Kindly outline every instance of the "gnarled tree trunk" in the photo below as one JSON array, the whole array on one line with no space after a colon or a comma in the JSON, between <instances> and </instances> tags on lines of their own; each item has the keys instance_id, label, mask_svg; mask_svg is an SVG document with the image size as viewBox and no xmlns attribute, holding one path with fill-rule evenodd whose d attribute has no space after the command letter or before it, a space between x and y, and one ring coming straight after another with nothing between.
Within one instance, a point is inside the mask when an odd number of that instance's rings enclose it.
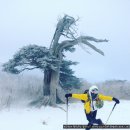
<instances>
[{"instance_id":1,"label":"gnarled tree trunk","mask_svg":"<svg viewBox=\"0 0 130 130\"><path fill-rule=\"evenodd\" d=\"M50 96L50 88L51 74L51 70L46 69L44 72L44 76L43 85L43 95L46 96Z\"/></svg>"},{"instance_id":2,"label":"gnarled tree trunk","mask_svg":"<svg viewBox=\"0 0 130 130\"><path fill-rule=\"evenodd\" d=\"M50 86L50 105L55 106L56 104L56 90L59 83L59 73L60 72L56 71L53 70L52 72Z\"/></svg>"}]
</instances>

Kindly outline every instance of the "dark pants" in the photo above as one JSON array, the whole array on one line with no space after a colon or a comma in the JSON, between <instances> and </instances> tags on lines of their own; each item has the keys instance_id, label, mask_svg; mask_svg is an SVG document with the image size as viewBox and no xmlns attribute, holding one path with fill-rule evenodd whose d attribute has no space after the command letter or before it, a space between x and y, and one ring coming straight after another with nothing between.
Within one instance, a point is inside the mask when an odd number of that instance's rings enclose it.
<instances>
[{"instance_id":1,"label":"dark pants","mask_svg":"<svg viewBox=\"0 0 130 130\"><path fill-rule=\"evenodd\" d=\"M92 127L93 124L103 125L102 121L100 120L102 119L96 119L97 111L98 110L94 111L93 111L88 114L85 112L86 116L87 119L89 123L88 124L89 128L90 127L89 129L85 129L88 130Z\"/></svg>"}]
</instances>

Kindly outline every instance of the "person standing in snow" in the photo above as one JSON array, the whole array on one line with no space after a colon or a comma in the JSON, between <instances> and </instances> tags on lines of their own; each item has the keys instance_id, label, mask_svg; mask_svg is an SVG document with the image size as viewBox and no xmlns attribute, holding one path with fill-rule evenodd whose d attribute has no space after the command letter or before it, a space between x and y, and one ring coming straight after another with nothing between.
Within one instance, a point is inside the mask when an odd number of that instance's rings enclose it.
<instances>
[{"instance_id":1,"label":"person standing in snow","mask_svg":"<svg viewBox=\"0 0 130 130\"><path fill-rule=\"evenodd\" d=\"M74 94L70 93L65 95L66 98L73 97L71 98L75 98L83 101L81 102L84 102L84 108L86 116L87 119L89 123L88 122L88 126L90 126L90 127L94 124L103 125L103 123L101 119L96 119L97 111L97 110L103 106L103 100L110 101L115 101L118 105L120 102L117 98L109 96L107 96L100 94L97 86L91 86L88 91L89 92L87 92L83 94ZM90 129L85 129L88 130Z\"/></svg>"}]
</instances>

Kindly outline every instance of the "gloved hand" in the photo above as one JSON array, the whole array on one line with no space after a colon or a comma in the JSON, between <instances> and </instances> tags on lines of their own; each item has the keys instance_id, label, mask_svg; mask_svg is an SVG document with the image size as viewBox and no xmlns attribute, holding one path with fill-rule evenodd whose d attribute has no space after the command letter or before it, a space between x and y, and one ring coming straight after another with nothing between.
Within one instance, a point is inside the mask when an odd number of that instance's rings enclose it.
<instances>
[{"instance_id":1,"label":"gloved hand","mask_svg":"<svg viewBox=\"0 0 130 130\"><path fill-rule=\"evenodd\" d=\"M66 99L67 98L70 97L72 97L72 94L70 92L69 94L65 94Z\"/></svg>"},{"instance_id":2,"label":"gloved hand","mask_svg":"<svg viewBox=\"0 0 130 130\"><path fill-rule=\"evenodd\" d=\"M113 97L113 101L115 101L118 105L120 102L118 99Z\"/></svg>"}]
</instances>

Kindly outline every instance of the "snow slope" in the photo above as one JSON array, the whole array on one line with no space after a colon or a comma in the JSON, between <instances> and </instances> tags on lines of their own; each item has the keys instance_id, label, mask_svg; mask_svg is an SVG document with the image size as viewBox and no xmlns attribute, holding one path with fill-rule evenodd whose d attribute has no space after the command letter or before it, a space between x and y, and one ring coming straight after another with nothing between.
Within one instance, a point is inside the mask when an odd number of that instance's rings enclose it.
<instances>
[{"instance_id":1,"label":"snow slope","mask_svg":"<svg viewBox=\"0 0 130 130\"><path fill-rule=\"evenodd\" d=\"M0 130L63 130L63 124L67 123L66 122L66 112L59 108L45 107L40 108L42 109L22 108L15 108L8 110L7 109L3 110L0 111ZM108 124L130 124L130 109L129 111L130 105L130 101L126 101L122 100L120 104L116 106L116 107L111 116L109 121ZM69 104L69 124L87 124L87 121L84 112L82 103L78 102L79 103L73 103ZM114 102L105 102L105 103L104 107L100 110L98 112L97 118L101 118L104 122L105 123L114 104ZM66 109L66 105L61 105L62 108Z\"/></svg>"}]
</instances>

